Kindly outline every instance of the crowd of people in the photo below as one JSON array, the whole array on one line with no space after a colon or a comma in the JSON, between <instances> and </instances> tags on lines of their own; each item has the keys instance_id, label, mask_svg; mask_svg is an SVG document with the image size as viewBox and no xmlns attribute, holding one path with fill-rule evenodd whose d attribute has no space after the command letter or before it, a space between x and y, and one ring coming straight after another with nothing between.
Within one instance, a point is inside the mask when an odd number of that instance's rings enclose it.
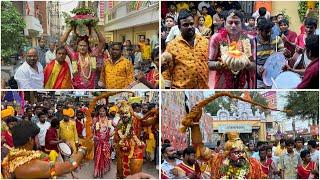
<instances>
[{"instance_id":1,"label":"crowd of people","mask_svg":"<svg viewBox=\"0 0 320 180\"><path fill-rule=\"evenodd\" d=\"M1 154L2 170L1 175L6 178L46 178L59 176L72 171L82 164L83 160L94 160L93 178L102 178L106 173L110 171L112 161L115 160L117 167L117 178L126 178L142 171L143 159L152 162L156 165L159 156L157 152L158 134L158 119L157 104L148 102L144 103L140 102L136 102L137 97L127 98L121 98L113 102L108 102L105 104L97 104L97 101L112 96L107 94L96 97L89 105L89 102L79 102L71 100L63 102L52 99L47 99L31 104L26 100L22 111L11 102L6 102L2 104L1 118L2 118L1 129ZM72 153L68 154L60 144L66 144ZM139 173L143 176L150 177L149 175Z\"/></svg>"},{"instance_id":2,"label":"crowd of people","mask_svg":"<svg viewBox=\"0 0 320 180\"><path fill-rule=\"evenodd\" d=\"M80 36L82 37L69 36L75 27L70 27L61 38L59 43L54 42L50 42L49 49L46 46L47 42L45 38L41 37L38 41L39 46L27 50L21 59L21 64L18 68L14 70L14 76L9 79L3 79L2 88L21 89L150 89L158 87L158 71L159 49L158 36L154 36L149 39L144 36L140 36L139 42L134 46L129 39L124 42L110 42L106 43L104 37L100 31L93 27L93 30L97 35L99 42L95 43L93 42L89 43L89 36ZM70 37L70 43L66 43L68 37Z\"/></svg>"},{"instance_id":3,"label":"crowd of people","mask_svg":"<svg viewBox=\"0 0 320 180\"><path fill-rule=\"evenodd\" d=\"M286 90L287 88L319 89L319 36L318 23L317 19L308 16L308 11L299 32L293 32L290 28L289 21L284 14L273 14L264 7L260 7L252 15L243 11L238 1L212 1L209 3L197 1L190 1L186 2L180 1L178 2L162 2L161 20L161 70L161 74L164 80L164 88L199 89L217 88L218 89L239 89L243 88L254 89L281 88L282 85ZM279 83L276 78L279 76L270 78L267 74L274 74L275 69L278 69L276 73L287 72L292 72L291 75L281 75L286 80L291 80L297 76L298 78L297 83L284 86L285 83ZM277 65L282 67L269 68L267 65L271 63L273 67ZM281 59L282 64L278 63Z\"/></svg>"},{"instance_id":4,"label":"crowd of people","mask_svg":"<svg viewBox=\"0 0 320 180\"><path fill-rule=\"evenodd\" d=\"M219 179L224 177L228 179L246 178L255 179L319 179L319 142L315 139L311 139L305 143L304 137L298 137L293 140L289 138L268 142L258 141L256 144L251 141L245 145L244 145L238 136L235 142L229 134L228 139L223 145L218 141L216 147L210 150L212 154L208 156L217 156L209 162L204 163L203 159L210 158L201 154L201 156L197 155L196 148L190 146L180 151L171 146L170 140L166 139L163 142L161 151L163 161L161 165L161 178L165 179L186 178L206 179L209 178ZM219 160L220 155L229 159L229 162ZM234 167L223 166L230 162ZM248 166L245 168L241 167Z\"/></svg>"}]
</instances>

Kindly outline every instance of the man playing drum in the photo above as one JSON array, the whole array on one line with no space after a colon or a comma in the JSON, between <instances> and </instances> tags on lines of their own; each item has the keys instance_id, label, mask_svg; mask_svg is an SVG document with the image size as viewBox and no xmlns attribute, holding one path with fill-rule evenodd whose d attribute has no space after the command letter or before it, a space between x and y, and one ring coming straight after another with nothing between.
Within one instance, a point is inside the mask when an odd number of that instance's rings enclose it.
<instances>
[{"instance_id":1,"label":"man playing drum","mask_svg":"<svg viewBox=\"0 0 320 180\"><path fill-rule=\"evenodd\" d=\"M257 88L263 89L268 88L269 88L262 80L262 76L265 70L263 66L270 55L277 52L284 52L285 48L282 40L279 36L275 36L271 34L271 30L273 26L272 22L271 21L264 18L261 18L259 21L257 26L259 33L257 37L257 60L256 58L257 66Z\"/></svg>"},{"instance_id":2,"label":"man playing drum","mask_svg":"<svg viewBox=\"0 0 320 180\"><path fill-rule=\"evenodd\" d=\"M306 40L306 46L305 44L307 57L311 60L311 62L308 66L305 71L303 80L302 81L297 87L297 88L302 89L318 89L319 87L319 36L317 35L310 35Z\"/></svg>"}]
</instances>

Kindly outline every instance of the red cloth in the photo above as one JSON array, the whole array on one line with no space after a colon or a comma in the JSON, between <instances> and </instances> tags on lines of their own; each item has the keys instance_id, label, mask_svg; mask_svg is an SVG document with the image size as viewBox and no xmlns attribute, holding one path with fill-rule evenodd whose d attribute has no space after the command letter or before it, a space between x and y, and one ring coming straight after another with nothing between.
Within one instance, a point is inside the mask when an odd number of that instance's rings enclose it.
<instances>
[{"instance_id":1,"label":"red cloth","mask_svg":"<svg viewBox=\"0 0 320 180\"><path fill-rule=\"evenodd\" d=\"M165 172L165 170L164 172L161 168L161 179L169 179L169 177Z\"/></svg>"},{"instance_id":2,"label":"red cloth","mask_svg":"<svg viewBox=\"0 0 320 180\"><path fill-rule=\"evenodd\" d=\"M297 173L298 173L300 179L308 179L312 170L315 169L316 169L316 163L312 161L311 162L310 161L306 167L303 166L303 164L298 165L297 169Z\"/></svg>"},{"instance_id":3,"label":"red cloth","mask_svg":"<svg viewBox=\"0 0 320 180\"><path fill-rule=\"evenodd\" d=\"M96 76L95 72L93 72L92 70L91 75L89 79L85 79L81 77L82 72L81 71L80 64L78 64L78 73L74 76L73 81L73 85L75 89L94 89L95 81L95 76Z\"/></svg>"},{"instance_id":4,"label":"red cloth","mask_svg":"<svg viewBox=\"0 0 320 180\"><path fill-rule=\"evenodd\" d=\"M99 127L99 129L96 129L96 124L100 121L98 120L94 125L94 148L95 146L94 153L94 176L97 177L102 177L102 176L105 172L110 171L111 165L110 156L111 158L111 151L109 142L110 136L110 128L108 127L105 128Z\"/></svg>"},{"instance_id":5,"label":"red cloth","mask_svg":"<svg viewBox=\"0 0 320 180\"><path fill-rule=\"evenodd\" d=\"M54 150L58 152L59 152L58 147L57 149L57 145L50 144L50 141L54 140L58 140L58 136L57 131L55 128L51 127L47 130L45 138L45 148L49 150Z\"/></svg>"},{"instance_id":6,"label":"red cloth","mask_svg":"<svg viewBox=\"0 0 320 180\"><path fill-rule=\"evenodd\" d=\"M156 77L157 78L155 75L155 70L154 69L150 70L146 75L146 78L151 84L155 86L156 84L156 79L157 81Z\"/></svg>"},{"instance_id":7,"label":"red cloth","mask_svg":"<svg viewBox=\"0 0 320 180\"><path fill-rule=\"evenodd\" d=\"M61 89L62 87L62 83L65 78L66 78L66 74L69 73L69 67L67 62L65 61L63 64L61 69L59 73L55 83L53 89ZM45 86L49 78L55 64L56 63L55 60L54 60L47 64L44 70L44 84Z\"/></svg>"},{"instance_id":8,"label":"red cloth","mask_svg":"<svg viewBox=\"0 0 320 180\"><path fill-rule=\"evenodd\" d=\"M12 135L8 132L10 131L3 131L2 133L1 131L1 136L5 136L4 137L7 145L11 147L15 147L14 146Z\"/></svg>"},{"instance_id":9,"label":"red cloth","mask_svg":"<svg viewBox=\"0 0 320 180\"><path fill-rule=\"evenodd\" d=\"M78 68L78 72L73 78L73 85L75 89L94 89L95 81L95 79L96 73L92 71L90 76L89 79L82 78L81 75L82 74L79 62L77 68ZM66 45L65 48L67 51L68 56L71 58L71 61L78 61L79 57L79 53L78 52L73 50L69 45ZM98 54L98 52L96 51L92 51L90 54L90 56L95 56L95 58Z\"/></svg>"},{"instance_id":10,"label":"red cloth","mask_svg":"<svg viewBox=\"0 0 320 180\"><path fill-rule=\"evenodd\" d=\"M183 163L178 164L176 167L184 171L186 175L187 176L188 176L194 173L196 171L191 167L189 166L182 162Z\"/></svg>"},{"instance_id":11,"label":"red cloth","mask_svg":"<svg viewBox=\"0 0 320 180\"><path fill-rule=\"evenodd\" d=\"M77 120L76 121L76 127L78 136L83 134L82 133L82 132L84 128L84 126L81 121Z\"/></svg>"},{"instance_id":12,"label":"red cloth","mask_svg":"<svg viewBox=\"0 0 320 180\"><path fill-rule=\"evenodd\" d=\"M288 32L286 36L287 40L289 41L288 43L284 43L284 47L289 50L291 55L290 57L292 57L295 51L295 47L289 44L289 42L291 43L295 43L297 36L297 34L295 32L288 30Z\"/></svg>"},{"instance_id":13,"label":"red cloth","mask_svg":"<svg viewBox=\"0 0 320 180\"><path fill-rule=\"evenodd\" d=\"M303 48L305 48L305 44L304 35L306 34L303 33L301 34L296 38L296 42L295 43L298 47Z\"/></svg>"},{"instance_id":14,"label":"red cloth","mask_svg":"<svg viewBox=\"0 0 320 180\"><path fill-rule=\"evenodd\" d=\"M214 71L216 72L214 82L214 88L219 89L241 89L245 88L246 83L250 89L256 87L256 76L255 78L256 73L253 67L252 70L244 69L240 71L236 77L234 75L229 69L221 69ZM223 29L211 37L209 44L209 60L218 61L218 57L221 57L220 46L220 44L228 44L228 35L227 30ZM255 58L255 47L253 42L250 38L251 43L252 57ZM241 34L241 38L248 38L244 31ZM211 74L212 70L209 74Z\"/></svg>"},{"instance_id":15,"label":"red cloth","mask_svg":"<svg viewBox=\"0 0 320 180\"><path fill-rule=\"evenodd\" d=\"M264 163L261 163L260 161L261 168L264 174L268 176L270 167L273 161L271 160L273 159L266 159L268 160Z\"/></svg>"},{"instance_id":16,"label":"red cloth","mask_svg":"<svg viewBox=\"0 0 320 180\"><path fill-rule=\"evenodd\" d=\"M319 87L319 58L317 59L312 61L308 66L305 71L304 76L302 82L296 87L299 89L318 89Z\"/></svg>"}]
</instances>

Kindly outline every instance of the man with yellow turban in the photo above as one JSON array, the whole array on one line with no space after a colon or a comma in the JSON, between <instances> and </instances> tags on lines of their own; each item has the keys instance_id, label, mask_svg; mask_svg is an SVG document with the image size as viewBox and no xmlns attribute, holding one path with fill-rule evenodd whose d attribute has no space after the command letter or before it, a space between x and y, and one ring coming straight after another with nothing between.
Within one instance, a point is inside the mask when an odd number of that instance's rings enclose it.
<instances>
[{"instance_id":1,"label":"man with yellow turban","mask_svg":"<svg viewBox=\"0 0 320 180\"><path fill-rule=\"evenodd\" d=\"M7 109L2 110L1 113L1 119L3 120L8 117L13 116L14 116L15 112L14 108L11 106L7 106Z\"/></svg>"},{"instance_id":2,"label":"man with yellow turban","mask_svg":"<svg viewBox=\"0 0 320 180\"><path fill-rule=\"evenodd\" d=\"M239 137L239 132L227 132L228 141L224 144L224 154L213 154L211 161L211 178L218 179L216 178L233 179L257 179L266 178L262 172L259 162L255 159L247 156L245 150L245 146L242 141Z\"/></svg>"},{"instance_id":3,"label":"man with yellow turban","mask_svg":"<svg viewBox=\"0 0 320 180\"><path fill-rule=\"evenodd\" d=\"M70 121L70 118L74 117L74 110L71 108L67 109L64 109L63 112L63 121L60 121L59 134L59 136L61 140L65 140L71 147L73 151L73 152L77 152L77 147L79 142L78 137L75 121Z\"/></svg>"}]
</instances>

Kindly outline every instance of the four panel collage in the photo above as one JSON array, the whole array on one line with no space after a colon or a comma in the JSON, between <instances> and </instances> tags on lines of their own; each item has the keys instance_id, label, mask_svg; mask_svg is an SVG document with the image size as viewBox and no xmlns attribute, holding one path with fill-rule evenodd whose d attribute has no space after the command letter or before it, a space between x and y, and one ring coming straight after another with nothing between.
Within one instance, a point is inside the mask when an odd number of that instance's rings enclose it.
<instances>
[{"instance_id":1,"label":"four panel collage","mask_svg":"<svg viewBox=\"0 0 320 180\"><path fill-rule=\"evenodd\" d=\"M72 1L68 0L48 1L1 1L1 179L47 179L51 178L66 179L283 179L319 179L319 1L166 1L160 0L124 1Z\"/></svg>"}]
</instances>

